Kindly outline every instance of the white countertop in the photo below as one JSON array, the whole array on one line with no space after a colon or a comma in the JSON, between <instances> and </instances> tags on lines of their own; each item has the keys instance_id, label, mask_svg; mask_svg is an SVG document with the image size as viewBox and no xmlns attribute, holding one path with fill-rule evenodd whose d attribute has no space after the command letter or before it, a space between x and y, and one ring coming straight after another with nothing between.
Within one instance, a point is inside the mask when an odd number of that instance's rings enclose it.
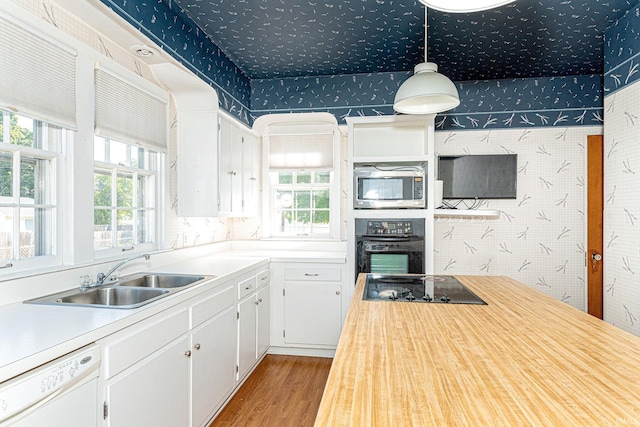
<instances>
[{"instance_id":1,"label":"white countertop","mask_svg":"<svg viewBox=\"0 0 640 427\"><path fill-rule=\"evenodd\" d=\"M56 306L50 305L15 303L0 307L0 383L6 380L95 341L188 299L213 286L209 281L186 289L137 309L112 309ZM212 284L221 283L246 269L266 265L270 259L263 257L216 255L166 265L153 269L154 272L185 273L217 276Z\"/></svg>"},{"instance_id":2,"label":"white countertop","mask_svg":"<svg viewBox=\"0 0 640 427\"><path fill-rule=\"evenodd\" d=\"M241 256L268 257L271 262L297 262L320 263L346 263L346 252L334 251L310 251L306 250L302 251L280 250L256 250L242 251L234 250L233 255Z\"/></svg>"}]
</instances>

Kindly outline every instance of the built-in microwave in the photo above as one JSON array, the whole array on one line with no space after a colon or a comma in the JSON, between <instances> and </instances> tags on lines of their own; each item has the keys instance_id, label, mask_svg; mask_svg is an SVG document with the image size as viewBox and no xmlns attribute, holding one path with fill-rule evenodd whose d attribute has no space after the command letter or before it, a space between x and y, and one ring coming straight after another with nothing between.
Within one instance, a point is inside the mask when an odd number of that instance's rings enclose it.
<instances>
[{"instance_id":1,"label":"built-in microwave","mask_svg":"<svg viewBox=\"0 0 640 427\"><path fill-rule=\"evenodd\" d=\"M425 165L421 163L389 163L385 164L354 164L354 209L394 209L403 208L422 209L426 207L426 186Z\"/></svg>"}]
</instances>

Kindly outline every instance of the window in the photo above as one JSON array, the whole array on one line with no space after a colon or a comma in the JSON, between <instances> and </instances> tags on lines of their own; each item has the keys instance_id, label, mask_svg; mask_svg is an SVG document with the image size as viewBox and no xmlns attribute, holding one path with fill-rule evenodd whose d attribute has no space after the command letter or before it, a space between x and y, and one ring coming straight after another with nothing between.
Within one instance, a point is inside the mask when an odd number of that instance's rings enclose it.
<instances>
[{"instance_id":1,"label":"window","mask_svg":"<svg viewBox=\"0 0 640 427\"><path fill-rule=\"evenodd\" d=\"M6 267L34 262L39 266L59 263L60 249L55 245L59 238L57 215L59 203L56 199L57 173L57 162L61 155L63 142L67 136L67 131L59 127L9 112L0 110L0 260ZM44 261L48 257L51 261Z\"/></svg>"},{"instance_id":2,"label":"window","mask_svg":"<svg viewBox=\"0 0 640 427\"><path fill-rule=\"evenodd\" d=\"M161 163L162 154L145 148L116 141L108 138L96 137L94 145L94 249L101 252L110 249L126 250L141 245L154 247L156 243L156 228L158 173Z\"/></svg>"},{"instance_id":3,"label":"window","mask_svg":"<svg viewBox=\"0 0 640 427\"><path fill-rule=\"evenodd\" d=\"M304 133L299 126L286 125L278 128L269 128L264 138L265 144L268 150L268 177L269 189L265 191L264 228L263 237L339 238L340 197L339 190L339 132L336 126L324 125L314 129L318 133ZM314 126L304 125L308 130Z\"/></svg>"},{"instance_id":4,"label":"window","mask_svg":"<svg viewBox=\"0 0 640 427\"><path fill-rule=\"evenodd\" d=\"M330 236L330 211L331 171L291 172L270 172L270 178L274 192L272 226L273 234L305 236L322 234Z\"/></svg>"}]
</instances>

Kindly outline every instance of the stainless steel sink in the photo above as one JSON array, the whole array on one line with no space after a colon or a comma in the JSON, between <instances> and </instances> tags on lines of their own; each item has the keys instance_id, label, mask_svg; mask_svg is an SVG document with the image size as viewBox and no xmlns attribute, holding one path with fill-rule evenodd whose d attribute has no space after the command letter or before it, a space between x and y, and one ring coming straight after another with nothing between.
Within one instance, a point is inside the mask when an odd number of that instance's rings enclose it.
<instances>
[{"instance_id":1,"label":"stainless steel sink","mask_svg":"<svg viewBox=\"0 0 640 427\"><path fill-rule=\"evenodd\" d=\"M104 286L83 291L76 289L27 301L31 303L65 305L117 308L127 309L140 307L164 296L169 293L169 290L163 289L156 289L125 287L108 286Z\"/></svg>"},{"instance_id":2,"label":"stainless steel sink","mask_svg":"<svg viewBox=\"0 0 640 427\"><path fill-rule=\"evenodd\" d=\"M155 273L141 273L120 278L118 281L113 283L119 286L128 287L157 288L169 289L176 288L180 288L189 285L206 278L206 276L198 275L186 275Z\"/></svg>"},{"instance_id":3,"label":"stainless steel sink","mask_svg":"<svg viewBox=\"0 0 640 427\"><path fill-rule=\"evenodd\" d=\"M172 293L180 291L189 285L216 277L214 276L156 273L140 273L122 277L117 281L85 290L74 289L26 301L24 303L72 306L76 306L117 309L133 309L155 301Z\"/></svg>"}]
</instances>

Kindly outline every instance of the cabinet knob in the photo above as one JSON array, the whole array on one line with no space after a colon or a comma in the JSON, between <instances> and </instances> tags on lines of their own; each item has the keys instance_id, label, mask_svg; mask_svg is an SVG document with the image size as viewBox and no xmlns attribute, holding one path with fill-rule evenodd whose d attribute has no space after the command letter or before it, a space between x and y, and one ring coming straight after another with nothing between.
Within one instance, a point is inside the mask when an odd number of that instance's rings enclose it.
<instances>
[{"instance_id":1,"label":"cabinet knob","mask_svg":"<svg viewBox=\"0 0 640 427\"><path fill-rule=\"evenodd\" d=\"M342 293L340 291L336 291L336 295L340 295Z\"/></svg>"},{"instance_id":2,"label":"cabinet knob","mask_svg":"<svg viewBox=\"0 0 640 427\"><path fill-rule=\"evenodd\" d=\"M263 301L262 298L259 298L258 301L260 303L264 302Z\"/></svg>"},{"instance_id":3,"label":"cabinet knob","mask_svg":"<svg viewBox=\"0 0 640 427\"><path fill-rule=\"evenodd\" d=\"M191 352L190 350L186 350L188 351L184 351L186 352L184 353L186 357L190 357L191 356Z\"/></svg>"},{"instance_id":4,"label":"cabinet knob","mask_svg":"<svg viewBox=\"0 0 640 427\"><path fill-rule=\"evenodd\" d=\"M202 346L198 343L194 345L194 348L197 350L199 350L201 347Z\"/></svg>"},{"instance_id":5,"label":"cabinet knob","mask_svg":"<svg viewBox=\"0 0 640 427\"><path fill-rule=\"evenodd\" d=\"M255 305L259 305L261 303L259 301L255 301L254 303Z\"/></svg>"}]
</instances>

